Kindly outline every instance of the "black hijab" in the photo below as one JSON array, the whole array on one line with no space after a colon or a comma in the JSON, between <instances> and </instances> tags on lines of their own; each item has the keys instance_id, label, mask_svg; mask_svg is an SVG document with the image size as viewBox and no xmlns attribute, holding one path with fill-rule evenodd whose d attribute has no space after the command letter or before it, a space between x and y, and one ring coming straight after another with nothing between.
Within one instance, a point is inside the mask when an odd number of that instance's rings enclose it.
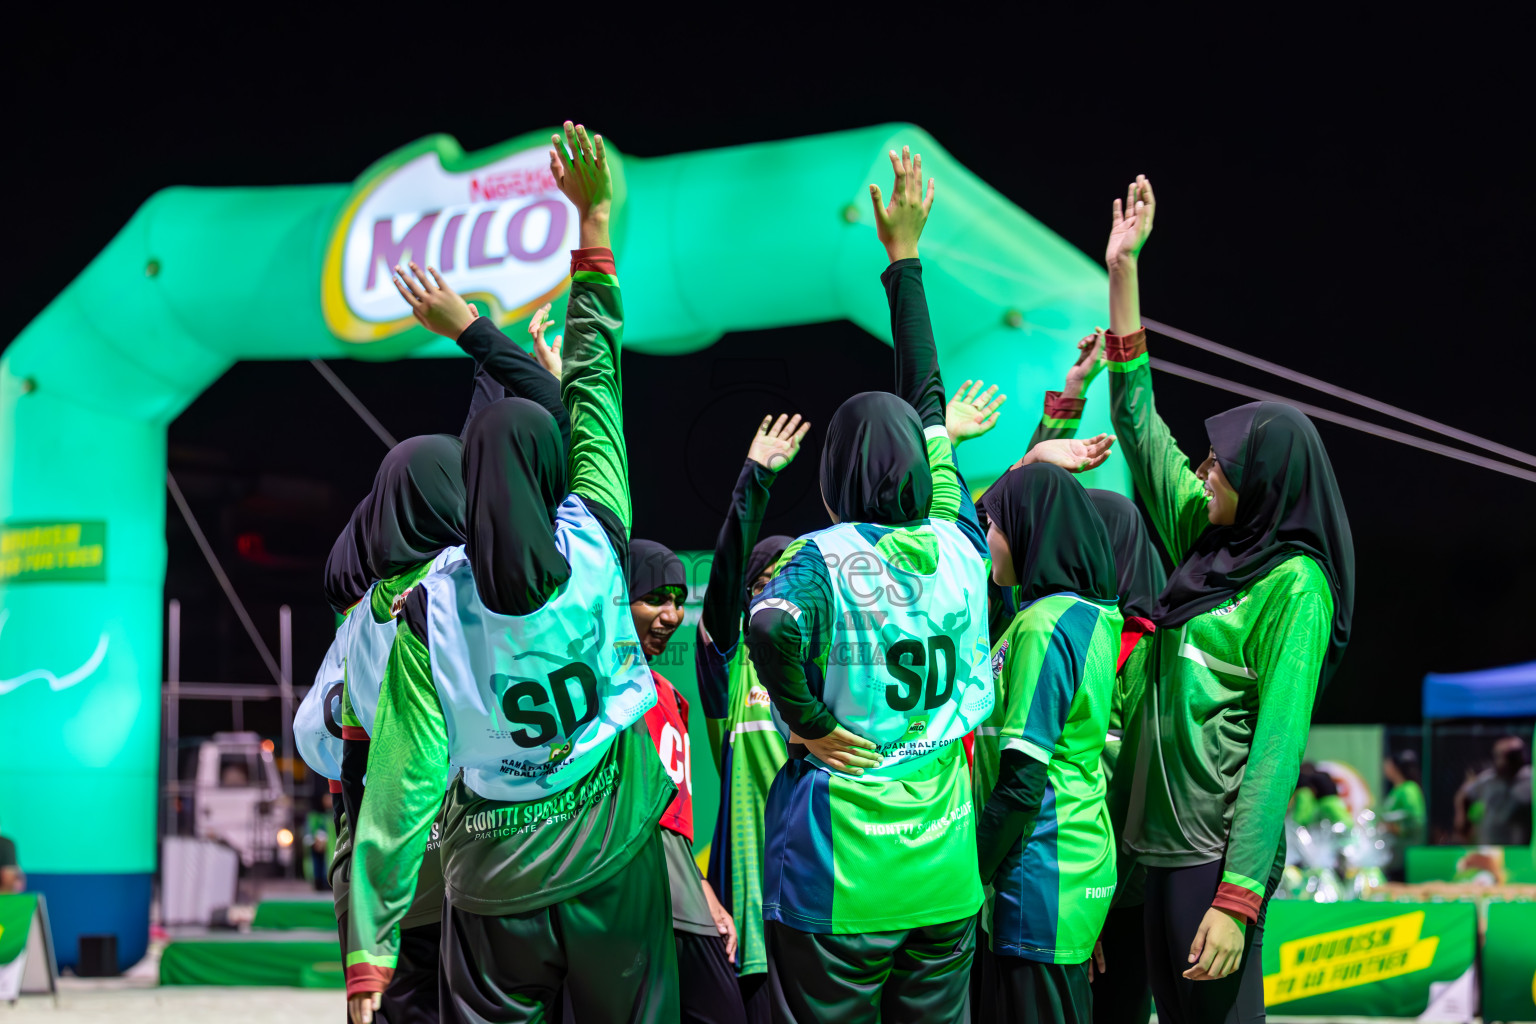
<instances>
[{"instance_id":1,"label":"black hijab","mask_svg":"<svg viewBox=\"0 0 1536 1024\"><path fill-rule=\"evenodd\" d=\"M1021 605L1053 593L1070 592L1089 598L1112 602L1116 598L1115 562L1108 532L1084 489L1065 469L1042 462L1011 469L984 494L983 499L990 522L1006 537L1011 550Z\"/></svg>"},{"instance_id":2,"label":"black hijab","mask_svg":"<svg viewBox=\"0 0 1536 1024\"><path fill-rule=\"evenodd\" d=\"M668 586L682 588L686 600L687 584L686 575L682 561L671 549L657 542L641 539L631 539L629 547L629 563L627 577L630 601L634 602L648 594Z\"/></svg>"},{"instance_id":3,"label":"black hijab","mask_svg":"<svg viewBox=\"0 0 1536 1024\"><path fill-rule=\"evenodd\" d=\"M863 392L845 401L834 415L827 430L820 465L820 483L825 502L840 521L896 525L928 517L932 496L932 482L921 420L910 405L895 395L885 392Z\"/></svg>"},{"instance_id":4,"label":"black hijab","mask_svg":"<svg viewBox=\"0 0 1536 1024\"><path fill-rule=\"evenodd\" d=\"M775 564L795 538L785 535L773 535L757 541L747 559L744 582L743 601L743 608L750 604L752 597L751 589L755 581Z\"/></svg>"},{"instance_id":5,"label":"black hijab","mask_svg":"<svg viewBox=\"0 0 1536 1024\"><path fill-rule=\"evenodd\" d=\"M466 548L479 596L489 609L500 614L525 615L537 610L570 575L569 565L555 544L554 526L556 511L569 493L566 453L556 421L545 408L525 398L504 398L483 408L466 427L463 452L463 475L467 495L468 525Z\"/></svg>"},{"instance_id":6,"label":"black hijab","mask_svg":"<svg viewBox=\"0 0 1536 1024\"><path fill-rule=\"evenodd\" d=\"M461 441L444 434L414 436L399 443L386 455L379 468L360 523L368 570L374 579L388 579L435 557L441 550L465 541L465 491L461 473Z\"/></svg>"},{"instance_id":7,"label":"black hijab","mask_svg":"<svg viewBox=\"0 0 1536 1024\"><path fill-rule=\"evenodd\" d=\"M1319 686L1326 685L1342 657L1350 635L1354 589L1354 554L1351 530L1328 455L1313 423L1297 409L1281 403L1258 402L1238 407L1206 420L1210 441L1225 476L1239 495L1234 525L1208 527L1176 567L1158 601L1153 620L1161 627L1177 626L1221 604L1254 583L1281 562L1299 553L1310 556L1324 572L1333 595L1334 615L1330 645Z\"/></svg>"},{"instance_id":8,"label":"black hijab","mask_svg":"<svg viewBox=\"0 0 1536 1024\"><path fill-rule=\"evenodd\" d=\"M361 525L367 511L368 498L366 496L352 512L346 525L335 541L327 559L324 571L324 587L326 598L336 615L342 614L360 600L374 579L368 570Z\"/></svg>"},{"instance_id":9,"label":"black hijab","mask_svg":"<svg viewBox=\"0 0 1536 1024\"><path fill-rule=\"evenodd\" d=\"M1158 595L1166 584L1167 577L1160 557L1148 534L1144 519L1132 501L1119 493L1098 489L1088 489L1086 493L1107 529L1114 556L1119 605L1123 615L1151 619Z\"/></svg>"}]
</instances>

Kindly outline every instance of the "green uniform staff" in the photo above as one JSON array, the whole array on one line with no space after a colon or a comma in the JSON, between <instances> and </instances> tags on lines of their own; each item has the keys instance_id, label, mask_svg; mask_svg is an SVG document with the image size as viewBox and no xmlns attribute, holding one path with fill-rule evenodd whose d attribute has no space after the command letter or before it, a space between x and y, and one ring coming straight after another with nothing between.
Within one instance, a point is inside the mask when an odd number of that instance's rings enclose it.
<instances>
[{"instance_id":1,"label":"green uniform staff","mask_svg":"<svg viewBox=\"0 0 1536 1024\"><path fill-rule=\"evenodd\" d=\"M1424 794L1419 781L1420 771L1418 754L1411 749L1399 751L1383 761L1383 775L1391 786L1379 816L1386 830L1392 834L1391 847L1392 858L1388 871L1389 878L1396 881L1405 881L1406 848L1427 843L1427 810Z\"/></svg>"},{"instance_id":2,"label":"green uniform staff","mask_svg":"<svg viewBox=\"0 0 1536 1024\"><path fill-rule=\"evenodd\" d=\"M1116 199L1109 248L1111 334L1106 345L1114 426L1137 490L1175 565L1155 610L1141 709L1128 724L1116 784L1131 785L1122 842L1148 868L1145 912L1149 977L1161 1022L1258 1019L1263 1013L1261 943L1264 910L1284 868L1284 814L1297 780L1315 696L1335 670L1348 641L1354 592L1352 538L1334 474L1315 426L1293 407L1272 403L1247 404L1206 420L1211 452L1194 473L1156 411L1136 282L1136 257L1150 232L1154 203L1150 183L1138 178L1123 205Z\"/></svg>"},{"instance_id":3,"label":"green uniform staff","mask_svg":"<svg viewBox=\"0 0 1536 1024\"><path fill-rule=\"evenodd\" d=\"M607 232L613 184L600 142L569 122L551 157L551 171L579 213L582 247L573 253L562 392L572 420L569 460L554 416L534 402L509 397L481 409L466 431L464 465L468 512L465 561L428 576L407 598L380 698L368 767L371 794L358 826L352 907L370 947L348 957L348 989L355 1016L365 1020L394 964L396 925L409 907L412 886L452 761L456 773L442 817L444 1019L529 1023L547 1019L563 991L582 1022L677 1020L676 964L659 819L675 792L642 720L657 698L628 611L623 568L631 518L618 365L624 313ZM445 289L427 287L417 312L427 323L468 321L463 301Z\"/></svg>"},{"instance_id":4,"label":"green uniform staff","mask_svg":"<svg viewBox=\"0 0 1536 1024\"><path fill-rule=\"evenodd\" d=\"M719 900L731 909L738 935L735 963L744 1005L751 1020L766 1020L769 1013L762 903L762 860L764 853L764 815L768 792L786 758L786 744L773 723L768 691L758 679L742 638L748 604L771 581L775 566L794 538L779 535L758 539L774 479L793 460L810 425L782 415L765 417L752 440L718 537L697 629L695 655L701 707L706 717L712 754L721 776L721 797L710 848L708 880Z\"/></svg>"},{"instance_id":5,"label":"green uniform staff","mask_svg":"<svg viewBox=\"0 0 1536 1024\"><path fill-rule=\"evenodd\" d=\"M994 649L992 663L998 703L986 724L976 731L974 776L980 878L991 887L979 953L978 1018L985 1021L1037 1020L1086 1023L1092 1020L1089 963L1115 891L1116 866L1101 758L1115 685L1122 621L1116 601L1115 564L1108 534L1085 490L1062 468L1046 464L1028 464L1011 470L984 495L994 581L1016 589L1022 607Z\"/></svg>"}]
</instances>

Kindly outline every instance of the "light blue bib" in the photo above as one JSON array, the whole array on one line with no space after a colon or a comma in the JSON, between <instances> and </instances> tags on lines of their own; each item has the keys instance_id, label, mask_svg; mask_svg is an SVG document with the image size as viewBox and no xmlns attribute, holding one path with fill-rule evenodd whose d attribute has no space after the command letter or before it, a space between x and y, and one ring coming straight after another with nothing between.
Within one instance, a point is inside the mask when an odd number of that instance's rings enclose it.
<instances>
[{"instance_id":1,"label":"light blue bib","mask_svg":"<svg viewBox=\"0 0 1536 1024\"><path fill-rule=\"evenodd\" d=\"M295 745L301 757L309 768L327 779L340 781L342 752L341 711L344 674L343 669L343 643L340 628L327 652L317 673L314 682L297 709L293 725ZM357 615L360 604L344 619L343 626Z\"/></svg>"},{"instance_id":2,"label":"light blue bib","mask_svg":"<svg viewBox=\"0 0 1536 1024\"><path fill-rule=\"evenodd\" d=\"M446 719L450 762L463 770L464 784L484 799L516 803L542 799L571 787L589 773L621 731L640 719L656 702L656 692L633 626L625 579L602 526L574 494L559 507L555 529L556 545L571 567L570 577L541 608L524 617L492 613L480 600L468 561L458 563L425 578L432 674Z\"/></svg>"},{"instance_id":3,"label":"light blue bib","mask_svg":"<svg viewBox=\"0 0 1536 1024\"><path fill-rule=\"evenodd\" d=\"M890 563L853 523L837 525L812 536L829 569L833 592L832 645L825 664L823 699L840 725L877 743L883 764L855 778L877 782L899 778L985 721L994 707L986 601L987 562L953 522L940 520L927 522L938 539L937 569L925 576ZM812 757L822 770L833 770Z\"/></svg>"}]
</instances>

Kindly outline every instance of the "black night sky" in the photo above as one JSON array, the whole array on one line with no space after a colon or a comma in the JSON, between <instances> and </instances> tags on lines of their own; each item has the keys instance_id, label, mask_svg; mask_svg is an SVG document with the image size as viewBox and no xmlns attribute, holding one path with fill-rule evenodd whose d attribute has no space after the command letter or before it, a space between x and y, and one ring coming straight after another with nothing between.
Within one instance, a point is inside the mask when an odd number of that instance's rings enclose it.
<instances>
[{"instance_id":1,"label":"black night sky","mask_svg":"<svg viewBox=\"0 0 1536 1024\"><path fill-rule=\"evenodd\" d=\"M1154 178L1160 207L1156 232L1141 262L1146 315L1527 451L1536 445L1526 381L1532 247L1529 61L1513 48L1530 33L1514 23L1384 26L1270 13L1273 24L1036 23L1034 16L933 26L885 9L864 19L735 23L719 12L696 26L671 12L626 25L604 21L598 5L543 5L534 26L519 5L475 6L462 21L430 6L342 15L148 14L109 25L62 6L14 26L7 48L8 216L0 338L8 341L74 277L155 190L172 184L267 185L349 181L379 156L434 130L451 133L471 151L571 116L605 133L626 155L658 155L903 120L922 125L966 166L1087 254L1101 258L1111 201L1138 171ZM1359 579L1354 642L1317 721L1415 723L1423 672L1487 667L1536 657L1523 615L1536 563L1532 484L1321 423L1356 534ZM275 648L278 604L295 607L296 675L305 682L331 638L319 577L325 551L370 480L384 448L306 363L240 363L171 426L170 462L256 619ZM689 358L626 357L627 426L639 533L681 548L709 548L759 408L732 408L703 432L693 428L712 388L751 373L768 397L823 423L847 394L890 384L889 350L847 323L729 337ZM174 509L168 503L169 596L186 606L185 680L269 681ZM332 365L396 436L460 428L469 391L465 361ZM1205 449L1203 418L1242 400L1160 374L1157 404L1188 452ZM820 431L776 489L774 533L824 526L813 483ZM1302 389L1164 341L1160 351L1177 361L1329 405ZM1004 427L1026 432L1038 413L1038 396L1014 395ZM730 254L738 273L774 275L746 252ZM767 194L748 217L774 216Z\"/></svg>"}]
</instances>

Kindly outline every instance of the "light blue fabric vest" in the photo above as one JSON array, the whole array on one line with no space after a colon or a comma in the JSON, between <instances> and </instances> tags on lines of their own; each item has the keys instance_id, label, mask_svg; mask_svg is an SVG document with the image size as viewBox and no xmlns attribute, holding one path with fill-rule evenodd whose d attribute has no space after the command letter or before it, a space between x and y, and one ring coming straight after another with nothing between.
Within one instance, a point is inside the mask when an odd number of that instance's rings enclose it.
<instances>
[{"instance_id":1,"label":"light blue fabric vest","mask_svg":"<svg viewBox=\"0 0 1536 1024\"><path fill-rule=\"evenodd\" d=\"M877 743L884 762L856 779L878 782L900 778L986 720L994 707L986 601L987 562L952 521L928 521L938 541L937 569L932 575L922 575L891 564L852 522L838 525L812 535L827 564L833 588L832 645L825 664L823 700L842 726ZM811 758L822 770L833 770Z\"/></svg>"},{"instance_id":2,"label":"light blue fabric vest","mask_svg":"<svg viewBox=\"0 0 1536 1024\"><path fill-rule=\"evenodd\" d=\"M514 803L542 799L571 787L591 771L620 732L641 718L656 702L656 691L633 626L625 578L602 526L577 496L571 494L557 510L555 543L571 568L570 577L541 608L526 616L503 615L488 610L480 600L468 561L454 565L425 579L432 674L446 719L450 762L463 770L464 783L481 798Z\"/></svg>"},{"instance_id":3,"label":"light blue fabric vest","mask_svg":"<svg viewBox=\"0 0 1536 1024\"><path fill-rule=\"evenodd\" d=\"M341 715L343 684L343 641L339 628L317 672L314 682L296 711L293 727L295 744L300 755L309 768L327 779L339 781L341 777L342 740L341 735ZM353 618L362 605L357 605L344 621L343 626Z\"/></svg>"}]
</instances>

